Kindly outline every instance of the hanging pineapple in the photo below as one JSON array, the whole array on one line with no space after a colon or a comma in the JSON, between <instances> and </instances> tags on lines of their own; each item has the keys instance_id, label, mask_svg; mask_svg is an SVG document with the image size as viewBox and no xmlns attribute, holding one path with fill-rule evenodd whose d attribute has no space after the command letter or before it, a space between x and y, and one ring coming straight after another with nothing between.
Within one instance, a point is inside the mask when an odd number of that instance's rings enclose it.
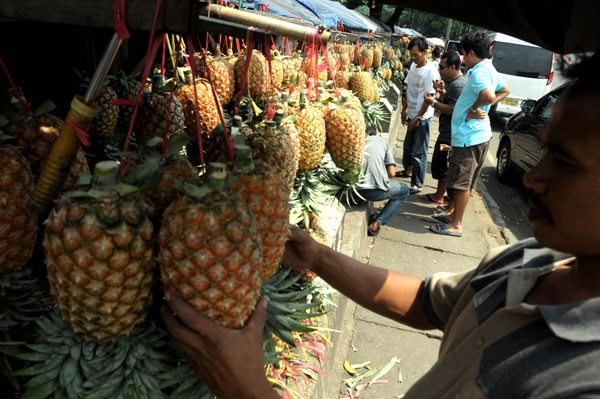
<instances>
[{"instance_id":1,"label":"hanging pineapple","mask_svg":"<svg viewBox=\"0 0 600 399\"><path fill-rule=\"evenodd\" d=\"M342 98L338 106L332 106L325 116L327 135L327 147L336 166L347 171L352 172L359 168L363 160L363 155L366 130L362 109L358 106L349 102L349 96L345 95Z\"/></svg>"},{"instance_id":2,"label":"hanging pineapple","mask_svg":"<svg viewBox=\"0 0 600 399\"><path fill-rule=\"evenodd\" d=\"M158 131L165 131L167 127L167 113L169 126L168 124L167 140L185 132L185 120L182 105L175 95L171 100L171 103L169 108L170 93L164 93L164 77L161 75L154 75L152 79L152 93L143 93L142 102L139 107L138 114L135 123L135 129L136 135L140 140L153 135Z\"/></svg>"},{"instance_id":3,"label":"hanging pineapple","mask_svg":"<svg viewBox=\"0 0 600 399\"><path fill-rule=\"evenodd\" d=\"M180 186L185 192L165 210L159 236L159 261L162 280L165 288L182 298L198 311L224 327L238 329L245 325L259 299L263 258L259 228L254 215L248 205L225 189L226 165L221 163L210 163L207 179L201 187L184 183Z\"/></svg>"},{"instance_id":4,"label":"hanging pineapple","mask_svg":"<svg viewBox=\"0 0 600 399\"><path fill-rule=\"evenodd\" d=\"M270 82L270 77L267 62L263 54L258 51L253 51L248 71L246 76L246 80L244 83L244 73L246 65L246 52L243 52L236 61L234 67L236 79L236 82L239 88L245 87L244 95L249 91L251 97L256 97L267 94Z\"/></svg>"},{"instance_id":5,"label":"hanging pineapple","mask_svg":"<svg viewBox=\"0 0 600 399\"><path fill-rule=\"evenodd\" d=\"M221 106L225 106L230 102L234 95L235 89L235 74L233 66L222 57L219 44L214 44L214 56L206 55L206 61L209 67L211 80L217 94ZM194 53L194 59L197 77L205 77L204 59L201 53ZM208 93L212 96L212 93Z\"/></svg>"},{"instance_id":6,"label":"hanging pineapple","mask_svg":"<svg viewBox=\"0 0 600 399\"><path fill-rule=\"evenodd\" d=\"M300 99L300 106L296 111L296 115L297 119L296 126L298 130L300 141L301 154L299 162L299 169L312 169L318 166L322 158L325 148L325 140L326 134L325 123L322 111L308 102L306 94L302 93Z\"/></svg>"},{"instance_id":7,"label":"hanging pineapple","mask_svg":"<svg viewBox=\"0 0 600 399\"><path fill-rule=\"evenodd\" d=\"M152 251L155 239L154 220L155 211L148 199L136 193L138 189L119 183L118 164L113 161L103 161L96 164L90 190L84 191L70 191L58 200L45 224L44 241L48 278L57 305L63 318L68 325L87 340L101 342L114 340L120 336L132 333L144 319L152 301L155 262Z\"/></svg>"}]
</instances>

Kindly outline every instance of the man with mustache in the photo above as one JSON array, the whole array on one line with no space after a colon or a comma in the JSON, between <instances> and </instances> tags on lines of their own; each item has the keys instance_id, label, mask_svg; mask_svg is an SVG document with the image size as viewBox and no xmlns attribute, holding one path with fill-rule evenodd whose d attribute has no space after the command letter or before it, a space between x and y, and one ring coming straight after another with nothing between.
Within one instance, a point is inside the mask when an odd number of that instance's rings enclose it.
<instances>
[{"instance_id":1,"label":"man with mustache","mask_svg":"<svg viewBox=\"0 0 600 399\"><path fill-rule=\"evenodd\" d=\"M306 231L292 228L282 263L297 270L312 270L341 292L365 308L414 328L423 330L440 329L444 332L438 362L405 394L404 399L476 398L571 398L588 399L600 397L600 208L597 203L600 193L600 121L597 72L600 68L600 54L573 70L578 80L559 97L549 120L539 134L546 147L543 159L523 180L534 194L527 214L532 223L534 237L509 246L493 249L475 269L456 274L436 273L423 280L361 263L315 242ZM279 398L264 376L261 333L266 316L266 304L262 300L246 328L236 331L227 330L209 321L179 299L167 292L168 307L162 309L165 322L199 378L203 379L220 399L237 398Z\"/></svg>"}]
</instances>

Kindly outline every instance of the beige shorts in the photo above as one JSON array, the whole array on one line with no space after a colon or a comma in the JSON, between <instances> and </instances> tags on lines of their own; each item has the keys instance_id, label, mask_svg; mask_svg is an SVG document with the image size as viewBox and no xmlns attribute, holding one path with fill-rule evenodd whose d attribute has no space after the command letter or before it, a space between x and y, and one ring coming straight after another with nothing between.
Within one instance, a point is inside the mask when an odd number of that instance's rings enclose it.
<instances>
[{"instance_id":1,"label":"beige shorts","mask_svg":"<svg viewBox=\"0 0 600 399\"><path fill-rule=\"evenodd\" d=\"M467 147L452 147L452 151L449 160L449 165L447 175L447 187L459 190L474 190L482 170L489 146L489 142Z\"/></svg>"}]
</instances>

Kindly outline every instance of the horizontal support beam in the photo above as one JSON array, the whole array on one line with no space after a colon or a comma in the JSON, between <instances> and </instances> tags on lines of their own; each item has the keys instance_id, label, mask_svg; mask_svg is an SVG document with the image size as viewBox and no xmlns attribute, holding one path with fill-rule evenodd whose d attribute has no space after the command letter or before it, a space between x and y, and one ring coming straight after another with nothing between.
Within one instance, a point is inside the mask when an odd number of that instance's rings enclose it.
<instances>
[{"instance_id":1,"label":"horizontal support beam","mask_svg":"<svg viewBox=\"0 0 600 399\"><path fill-rule=\"evenodd\" d=\"M207 17L199 16L199 31L215 33L242 39L247 39L247 34L251 27L226 21L222 21ZM270 43L271 37L271 31L255 30L253 33L253 41L259 43L263 43L266 35L267 42Z\"/></svg>"}]
</instances>

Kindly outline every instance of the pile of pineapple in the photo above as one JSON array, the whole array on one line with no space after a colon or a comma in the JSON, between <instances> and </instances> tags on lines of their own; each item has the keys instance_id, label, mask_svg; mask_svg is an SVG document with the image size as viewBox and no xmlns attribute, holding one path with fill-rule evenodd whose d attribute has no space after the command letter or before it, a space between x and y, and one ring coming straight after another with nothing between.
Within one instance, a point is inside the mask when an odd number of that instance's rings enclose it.
<instances>
[{"instance_id":1,"label":"pile of pineapple","mask_svg":"<svg viewBox=\"0 0 600 399\"><path fill-rule=\"evenodd\" d=\"M93 144L107 148L88 165L85 152L80 150L51 213L40 221L27 210L31 192L64 121L53 115L47 105L26 116L10 92L7 101L12 104L0 120L2 138L0 152L0 287L7 303L0 302L1 368L14 389L36 397L157 398L167 395L174 397L210 397L210 392L198 382L160 326L159 308L164 289L171 290L199 311L226 328L243 328L261 295L269 297L271 303L265 336L266 361L277 365L279 344L293 346L295 334L314 330L295 320L317 317L307 313L319 303L303 304L316 275L291 273L279 267L290 223L306 228L320 243L329 241L318 217L324 213L326 194L359 186L367 125L364 113L375 115L382 87L391 77L397 50L380 44L369 46L333 45L315 54L272 54L270 68L264 54L254 50L246 71L246 52L222 54L216 45L211 53L200 52L181 59L145 81L138 75L107 77L96 100L100 112L90 128ZM137 116L133 121L133 106L114 106L115 99L135 100L144 88ZM44 261L30 259L36 247L38 228L43 230ZM118 163L114 154L122 152L130 129L135 143ZM21 331L28 331L33 340L24 347ZM334 183L324 183L324 162ZM31 279L26 266L34 269L41 282ZM351 176L347 185L338 176ZM34 318L22 316L27 310ZM16 363L21 371L10 369Z\"/></svg>"}]
</instances>

